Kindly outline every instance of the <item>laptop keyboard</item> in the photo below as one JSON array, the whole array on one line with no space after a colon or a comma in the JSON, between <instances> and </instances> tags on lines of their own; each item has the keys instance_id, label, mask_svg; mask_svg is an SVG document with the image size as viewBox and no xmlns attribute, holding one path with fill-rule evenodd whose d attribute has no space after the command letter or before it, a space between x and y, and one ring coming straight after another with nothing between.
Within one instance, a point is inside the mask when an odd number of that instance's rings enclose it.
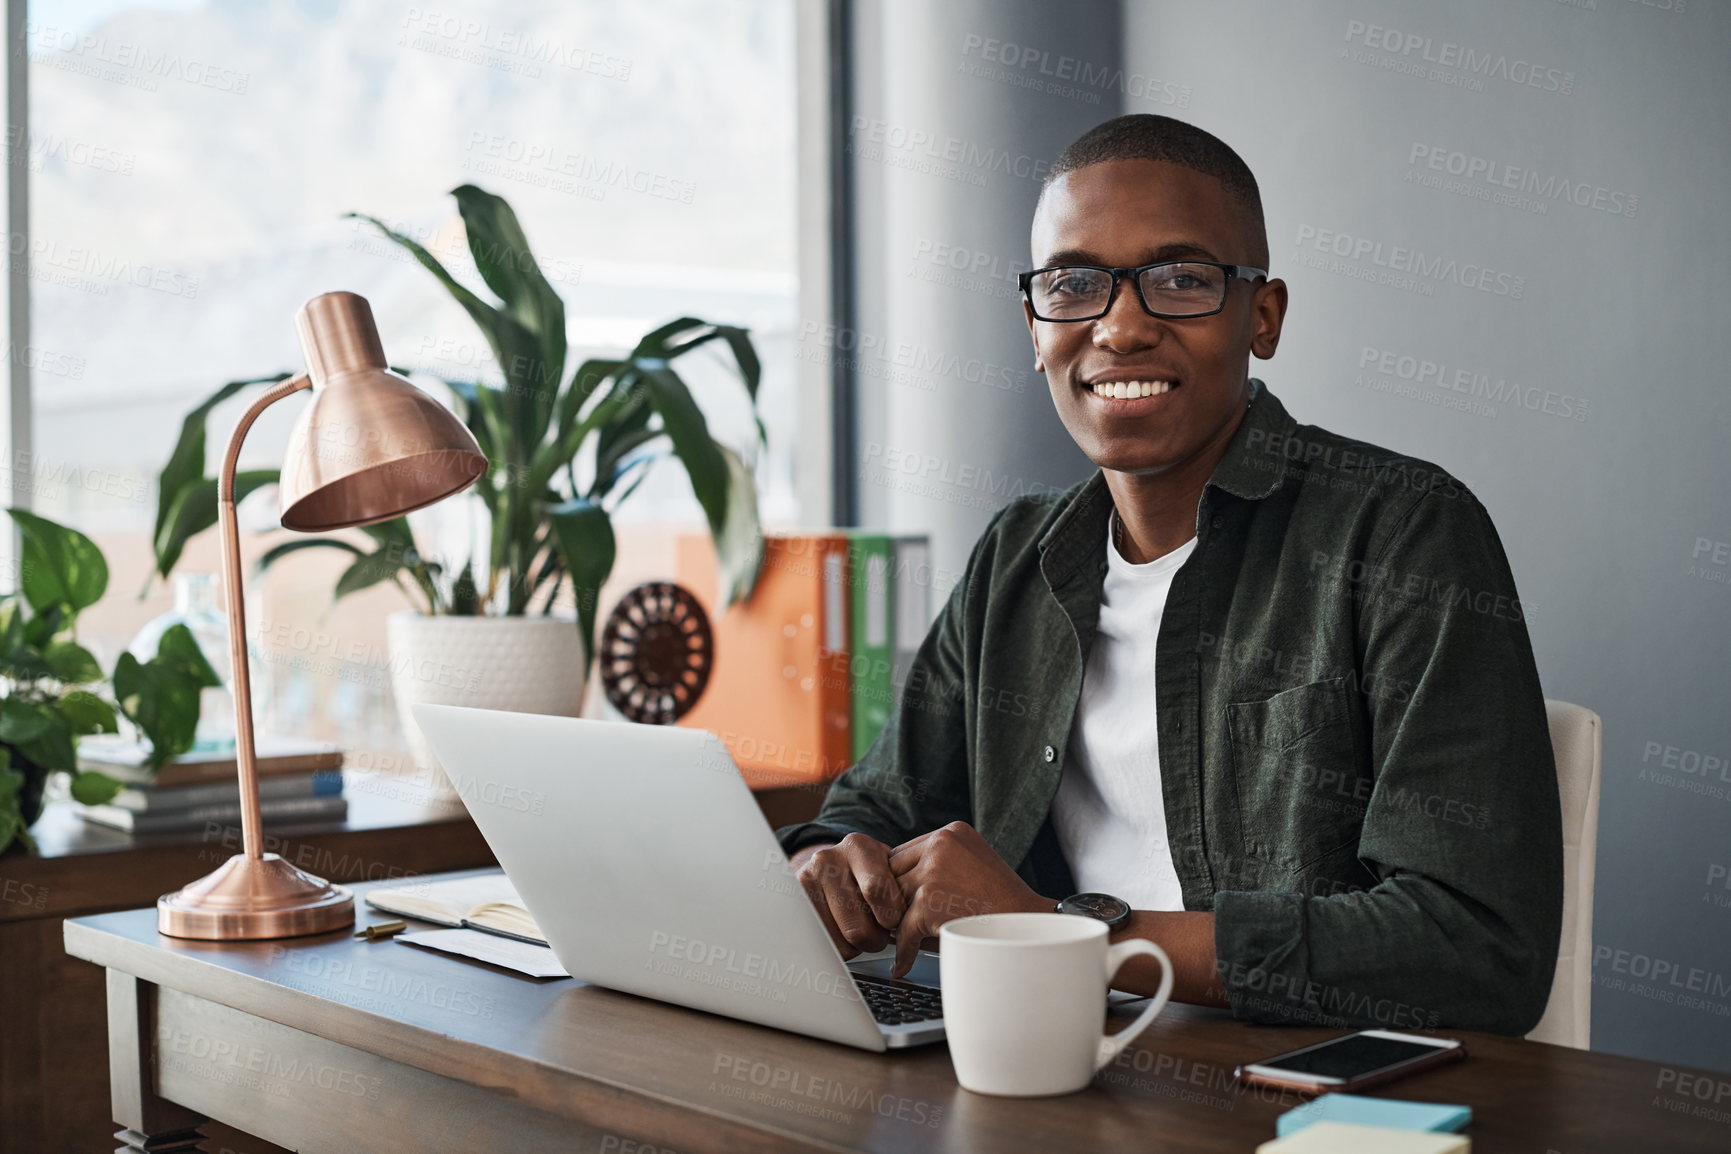
<instances>
[{"instance_id":1,"label":"laptop keyboard","mask_svg":"<svg viewBox=\"0 0 1731 1154\"><path fill-rule=\"evenodd\" d=\"M941 1019L943 1015L941 997L937 990L875 978L855 972L854 979L866 1003L878 1023L885 1025L900 1025Z\"/></svg>"}]
</instances>

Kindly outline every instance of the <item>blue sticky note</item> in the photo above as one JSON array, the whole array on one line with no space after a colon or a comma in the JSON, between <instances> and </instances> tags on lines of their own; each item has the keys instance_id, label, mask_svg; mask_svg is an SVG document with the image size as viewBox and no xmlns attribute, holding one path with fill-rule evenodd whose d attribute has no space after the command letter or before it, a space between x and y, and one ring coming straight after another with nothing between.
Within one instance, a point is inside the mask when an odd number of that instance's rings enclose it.
<instances>
[{"instance_id":1,"label":"blue sticky note","mask_svg":"<svg viewBox=\"0 0 1731 1154\"><path fill-rule=\"evenodd\" d=\"M1470 1107L1369 1097L1336 1093L1321 1096L1306 1104L1285 1112L1277 1119L1277 1135L1283 1138L1319 1121L1331 1121L1415 1131L1456 1132L1464 1128L1471 1120Z\"/></svg>"}]
</instances>

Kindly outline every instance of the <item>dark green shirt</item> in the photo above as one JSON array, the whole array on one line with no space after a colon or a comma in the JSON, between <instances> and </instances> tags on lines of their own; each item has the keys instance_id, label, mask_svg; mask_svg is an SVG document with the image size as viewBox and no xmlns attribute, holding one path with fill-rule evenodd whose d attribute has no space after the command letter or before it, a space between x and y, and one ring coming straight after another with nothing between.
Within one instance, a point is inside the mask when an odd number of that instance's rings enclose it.
<instances>
[{"instance_id":1,"label":"dark green shirt","mask_svg":"<svg viewBox=\"0 0 1731 1154\"><path fill-rule=\"evenodd\" d=\"M1527 1032L1542 1015L1553 977L1561 927L1563 859L1558 790L1541 689L1510 567L1486 510L1460 482L1433 465L1296 423L1269 390L1253 383L1253 403L1200 499L1196 549L1174 577L1157 635L1158 764L1169 838L1186 910L1213 911L1220 977L1235 1015L1251 1020ZM899 707L868 754L833 785L815 822L779 831L786 850L860 831L892 846L956 820L970 822L1036 891L1058 899L1074 887L1050 817L1099 614L1111 497L1101 473L1065 493L1018 499L994 516L907 674Z\"/></svg>"}]
</instances>

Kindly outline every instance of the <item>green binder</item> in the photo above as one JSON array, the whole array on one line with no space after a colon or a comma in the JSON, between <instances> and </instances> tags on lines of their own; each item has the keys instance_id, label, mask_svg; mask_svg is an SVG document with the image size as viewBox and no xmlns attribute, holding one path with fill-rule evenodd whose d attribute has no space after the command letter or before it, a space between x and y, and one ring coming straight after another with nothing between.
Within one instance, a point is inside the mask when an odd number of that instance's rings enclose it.
<instances>
[{"instance_id":1,"label":"green binder","mask_svg":"<svg viewBox=\"0 0 1731 1154\"><path fill-rule=\"evenodd\" d=\"M895 618L892 538L888 535L852 529L849 533L848 567L851 616L850 688L852 756L856 763L867 752L886 723L896 703L895 666Z\"/></svg>"}]
</instances>

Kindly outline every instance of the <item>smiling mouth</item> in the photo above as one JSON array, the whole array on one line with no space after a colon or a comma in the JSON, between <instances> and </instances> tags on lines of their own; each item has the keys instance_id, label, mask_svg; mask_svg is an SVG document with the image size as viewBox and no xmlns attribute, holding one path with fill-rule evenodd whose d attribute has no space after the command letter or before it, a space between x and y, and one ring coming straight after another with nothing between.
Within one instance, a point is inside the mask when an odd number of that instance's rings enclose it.
<instances>
[{"instance_id":1,"label":"smiling mouth","mask_svg":"<svg viewBox=\"0 0 1731 1154\"><path fill-rule=\"evenodd\" d=\"M1151 379L1136 379L1136 380L1102 381L1082 386L1096 396L1110 400L1135 400L1163 395L1179 387L1176 381Z\"/></svg>"}]
</instances>

